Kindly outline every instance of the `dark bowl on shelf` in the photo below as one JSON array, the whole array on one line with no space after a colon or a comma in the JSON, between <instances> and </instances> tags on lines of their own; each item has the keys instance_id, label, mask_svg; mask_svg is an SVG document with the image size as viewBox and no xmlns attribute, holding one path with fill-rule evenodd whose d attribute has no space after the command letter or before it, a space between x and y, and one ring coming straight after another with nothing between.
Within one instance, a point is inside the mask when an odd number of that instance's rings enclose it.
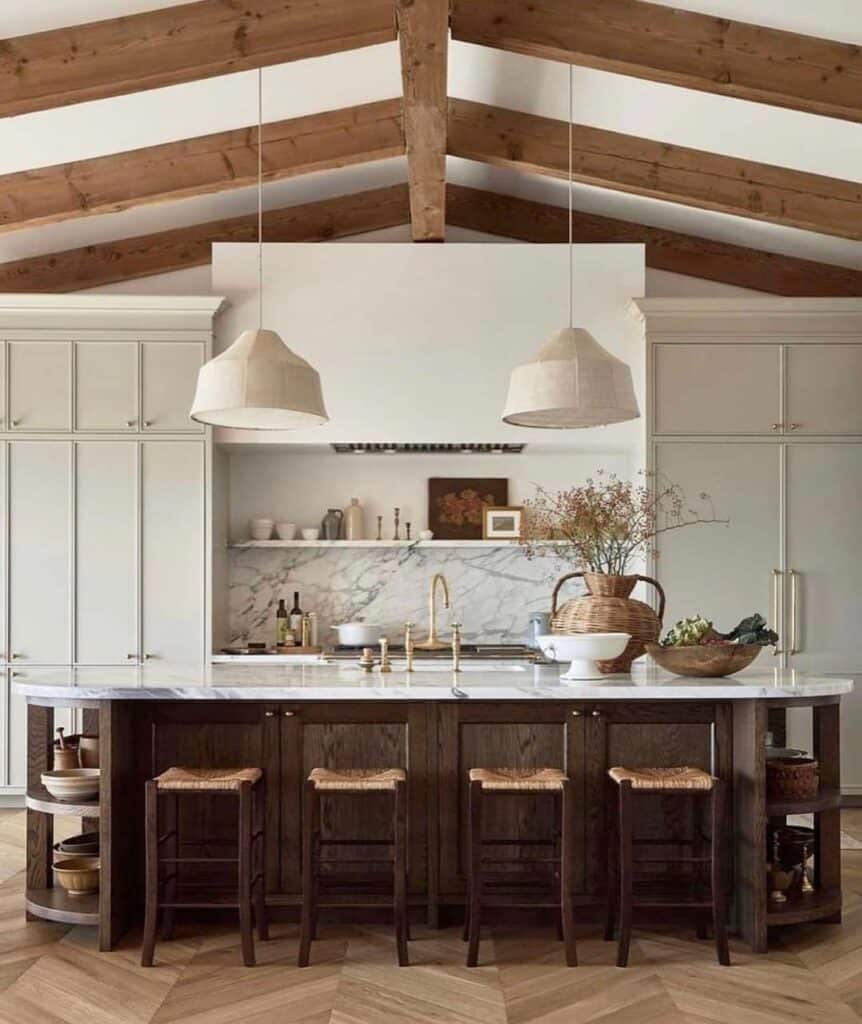
<instances>
[{"instance_id":1,"label":"dark bowl on shelf","mask_svg":"<svg viewBox=\"0 0 862 1024\"><path fill-rule=\"evenodd\" d=\"M761 645L751 644L710 644L687 646L666 647L656 643L647 642L645 646L647 652L659 666L676 675L706 678L724 677L742 670L750 665L762 650Z\"/></svg>"}]
</instances>

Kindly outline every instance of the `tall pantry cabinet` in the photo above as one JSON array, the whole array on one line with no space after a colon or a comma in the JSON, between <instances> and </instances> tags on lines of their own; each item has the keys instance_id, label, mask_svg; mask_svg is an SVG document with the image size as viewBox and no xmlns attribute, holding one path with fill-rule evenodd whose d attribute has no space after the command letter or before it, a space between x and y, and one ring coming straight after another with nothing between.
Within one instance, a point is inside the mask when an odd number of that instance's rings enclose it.
<instances>
[{"instance_id":1,"label":"tall pantry cabinet","mask_svg":"<svg viewBox=\"0 0 862 1024\"><path fill-rule=\"evenodd\" d=\"M0 305L0 794L21 794L25 780L25 701L11 693L12 680L39 666L129 666L155 659L183 663L202 663L209 652L209 481L211 457L209 432L188 417L198 369L211 352L213 321L222 301L213 297L53 296L6 295ZM78 725L68 712L58 711L57 720L71 730Z\"/></svg>"},{"instance_id":2,"label":"tall pantry cabinet","mask_svg":"<svg viewBox=\"0 0 862 1024\"><path fill-rule=\"evenodd\" d=\"M782 667L855 677L857 690L842 700L842 788L846 794L862 795L862 540L862 300L858 299L644 299L635 303L645 322L650 393L648 423L651 469L682 486L694 507L706 508L699 496L706 493L716 515L729 523L698 526L661 537L655 571L669 595L665 625L698 612L727 629L753 611L763 612L781 635L777 650L766 649L754 668ZM808 746L802 712L791 712L788 724L790 742Z\"/></svg>"}]
</instances>

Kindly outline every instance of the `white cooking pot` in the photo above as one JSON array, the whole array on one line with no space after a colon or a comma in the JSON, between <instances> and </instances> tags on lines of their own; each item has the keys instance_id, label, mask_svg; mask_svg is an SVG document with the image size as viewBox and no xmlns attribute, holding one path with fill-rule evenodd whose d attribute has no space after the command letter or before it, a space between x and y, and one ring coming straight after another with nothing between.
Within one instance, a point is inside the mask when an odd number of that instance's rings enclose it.
<instances>
[{"instance_id":1,"label":"white cooking pot","mask_svg":"<svg viewBox=\"0 0 862 1024\"><path fill-rule=\"evenodd\" d=\"M369 624L359 621L355 621L331 627L338 633L338 643L343 646L372 646L377 644L384 632L383 627Z\"/></svg>"}]
</instances>

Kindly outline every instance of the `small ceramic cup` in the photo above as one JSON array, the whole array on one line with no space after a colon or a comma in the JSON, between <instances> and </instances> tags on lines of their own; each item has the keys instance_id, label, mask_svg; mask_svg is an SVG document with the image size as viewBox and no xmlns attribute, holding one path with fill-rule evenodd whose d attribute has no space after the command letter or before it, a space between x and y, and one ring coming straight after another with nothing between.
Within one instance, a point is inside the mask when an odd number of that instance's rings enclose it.
<instances>
[{"instance_id":1,"label":"small ceramic cup","mask_svg":"<svg viewBox=\"0 0 862 1024\"><path fill-rule=\"evenodd\" d=\"M419 531L419 539L424 541L428 541L433 539L434 535L433 531L429 529Z\"/></svg>"},{"instance_id":2,"label":"small ceramic cup","mask_svg":"<svg viewBox=\"0 0 862 1024\"><path fill-rule=\"evenodd\" d=\"M303 528L301 532L303 540L310 541L316 541L319 537L319 528Z\"/></svg>"},{"instance_id":3,"label":"small ceramic cup","mask_svg":"<svg viewBox=\"0 0 862 1024\"><path fill-rule=\"evenodd\" d=\"M250 535L253 540L267 540L271 539L274 522L272 518L266 517L255 517L250 520L249 525L249 529Z\"/></svg>"},{"instance_id":4,"label":"small ceramic cup","mask_svg":"<svg viewBox=\"0 0 862 1024\"><path fill-rule=\"evenodd\" d=\"M290 541L295 538L297 528L295 523L279 522L276 525L276 531L279 539L286 541Z\"/></svg>"}]
</instances>

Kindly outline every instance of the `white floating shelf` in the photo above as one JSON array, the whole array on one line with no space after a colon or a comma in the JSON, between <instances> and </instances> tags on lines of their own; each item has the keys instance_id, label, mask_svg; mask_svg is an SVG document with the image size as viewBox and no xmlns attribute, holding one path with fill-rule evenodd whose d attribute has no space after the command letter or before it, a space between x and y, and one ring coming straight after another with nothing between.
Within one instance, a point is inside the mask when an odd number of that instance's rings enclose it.
<instances>
[{"instance_id":1,"label":"white floating shelf","mask_svg":"<svg viewBox=\"0 0 862 1024\"><path fill-rule=\"evenodd\" d=\"M431 540L427 541L417 540L338 540L334 541L318 540L313 541L299 540L286 541L274 539L264 541L252 540L228 542L228 547L242 549L255 548L408 548L419 547L423 548L462 547L484 548L507 547L519 544L517 540Z\"/></svg>"}]
</instances>

